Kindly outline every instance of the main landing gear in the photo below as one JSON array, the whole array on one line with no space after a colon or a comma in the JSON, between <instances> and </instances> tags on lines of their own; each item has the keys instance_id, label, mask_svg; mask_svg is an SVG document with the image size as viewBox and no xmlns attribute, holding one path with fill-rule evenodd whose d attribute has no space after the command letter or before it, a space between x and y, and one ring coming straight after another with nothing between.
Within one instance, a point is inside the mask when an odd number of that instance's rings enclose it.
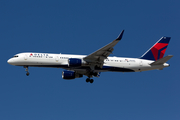
<instances>
[{"instance_id":1,"label":"main landing gear","mask_svg":"<svg viewBox=\"0 0 180 120\"><path fill-rule=\"evenodd\" d=\"M93 83L94 81L94 80L90 78L94 77L92 76L97 77L99 76L99 73L97 72L92 71L94 70L89 70L87 76L88 78L86 80L87 84L88 82Z\"/></svg>"},{"instance_id":2,"label":"main landing gear","mask_svg":"<svg viewBox=\"0 0 180 120\"><path fill-rule=\"evenodd\" d=\"M30 72L29 74L28 66L24 66L26 73L27 76L29 76Z\"/></svg>"},{"instance_id":3,"label":"main landing gear","mask_svg":"<svg viewBox=\"0 0 180 120\"><path fill-rule=\"evenodd\" d=\"M93 79L87 78L86 81L87 82L93 83L95 81Z\"/></svg>"}]
</instances>

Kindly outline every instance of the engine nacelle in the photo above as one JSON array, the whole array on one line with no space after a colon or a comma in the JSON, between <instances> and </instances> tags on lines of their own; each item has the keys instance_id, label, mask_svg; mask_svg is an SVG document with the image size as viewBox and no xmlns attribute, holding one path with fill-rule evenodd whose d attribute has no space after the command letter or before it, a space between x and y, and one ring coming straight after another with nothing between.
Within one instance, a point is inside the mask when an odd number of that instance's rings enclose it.
<instances>
[{"instance_id":1,"label":"engine nacelle","mask_svg":"<svg viewBox=\"0 0 180 120\"><path fill-rule=\"evenodd\" d=\"M83 75L81 74L79 74L73 71L63 71L62 74L62 78L65 79L73 79L83 77Z\"/></svg>"},{"instance_id":2,"label":"engine nacelle","mask_svg":"<svg viewBox=\"0 0 180 120\"><path fill-rule=\"evenodd\" d=\"M69 68L70 67L74 67L83 66L87 65L87 62L82 59L74 58L69 58L68 63Z\"/></svg>"}]
</instances>

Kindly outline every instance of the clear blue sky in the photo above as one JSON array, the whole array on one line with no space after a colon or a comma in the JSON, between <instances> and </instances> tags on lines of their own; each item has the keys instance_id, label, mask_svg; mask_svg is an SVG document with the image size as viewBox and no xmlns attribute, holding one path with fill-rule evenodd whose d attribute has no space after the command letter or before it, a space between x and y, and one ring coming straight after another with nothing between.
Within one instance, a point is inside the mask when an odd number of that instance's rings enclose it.
<instances>
[{"instance_id":1,"label":"clear blue sky","mask_svg":"<svg viewBox=\"0 0 180 120\"><path fill-rule=\"evenodd\" d=\"M79 0L75 1L71 0L62 1L58 0L14 0L10 1L2 0L0 2L0 51L1 55L0 64L0 119L3 120L92 120L180 120L180 80L179 63L180 55L179 50L180 40L180 0L153 0L149 1L139 0L134 1L106 0L99 1L95 0ZM63 80L61 76L63 69L45 68L30 68L30 76L25 76L25 68L14 66L8 64L7 60L17 53L24 52L40 52L74 54L90 54L115 39L124 28L125 31L123 38L115 47L113 56L132 57L139 57L148 49L160 38L166 36L172 37L165 55L175 55L172 59L167 62L172 66L163 70L158 70L135 73L120 73L112 72L102 73L100 78L95 78L93 85L85 82L86 77L69 81Z\"/></svg>"}]
</instances>

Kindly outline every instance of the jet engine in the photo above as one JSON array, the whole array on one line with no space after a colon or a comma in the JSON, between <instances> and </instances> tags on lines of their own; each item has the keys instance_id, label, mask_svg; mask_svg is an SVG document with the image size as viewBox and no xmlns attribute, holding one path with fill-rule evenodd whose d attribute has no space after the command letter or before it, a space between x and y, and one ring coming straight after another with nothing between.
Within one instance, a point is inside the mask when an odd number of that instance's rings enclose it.
<instances>
[{"instance_id":1,"label":"jet engine","mask_svg":"<svg viewBox=\"0 0 180 120\"><path fill-rule=\"evenodd\" d=\"M87 65L87 62L82 59L74 58L69 58L68 63L69 68L70 67L74 67L83 66Z\"/></svg>"},{"instance_id":2,"label":"jet engine","mask_svg":"<svg viewBox=\"0 0 180 120\"><path fill-rule=\"evenodd\" d=\"M73 79L83 77L83 75L81 74L79 74L73 71L63 71L62 74L62 78L65 79Z\"/></svg>"}]
</instances>

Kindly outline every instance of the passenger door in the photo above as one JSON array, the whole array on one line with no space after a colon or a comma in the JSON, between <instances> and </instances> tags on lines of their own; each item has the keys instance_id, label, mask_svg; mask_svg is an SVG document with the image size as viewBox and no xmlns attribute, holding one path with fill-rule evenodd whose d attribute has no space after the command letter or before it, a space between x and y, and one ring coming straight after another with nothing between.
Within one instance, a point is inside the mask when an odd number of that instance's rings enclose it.
<instances>
[{"instance_id":1,"label":"passenger door","mask_svg":"<svg viewBox=\"0 0 180 120\"><path fill-rule=\"evenodd\" d=\"M26 54L25 53L24 60L27 60L28 59L28 55Z\"/></svg>"},{"instance_id":2,"label":"passenger door","mask_svg":"<svg viewBox=\"0 0 180 120\"><path fill-rule=\"evenodd\" d=\"M59 56L56 56L55 59L56 62L60 61L59 60Z\"/></svg>"}]
</instances>

